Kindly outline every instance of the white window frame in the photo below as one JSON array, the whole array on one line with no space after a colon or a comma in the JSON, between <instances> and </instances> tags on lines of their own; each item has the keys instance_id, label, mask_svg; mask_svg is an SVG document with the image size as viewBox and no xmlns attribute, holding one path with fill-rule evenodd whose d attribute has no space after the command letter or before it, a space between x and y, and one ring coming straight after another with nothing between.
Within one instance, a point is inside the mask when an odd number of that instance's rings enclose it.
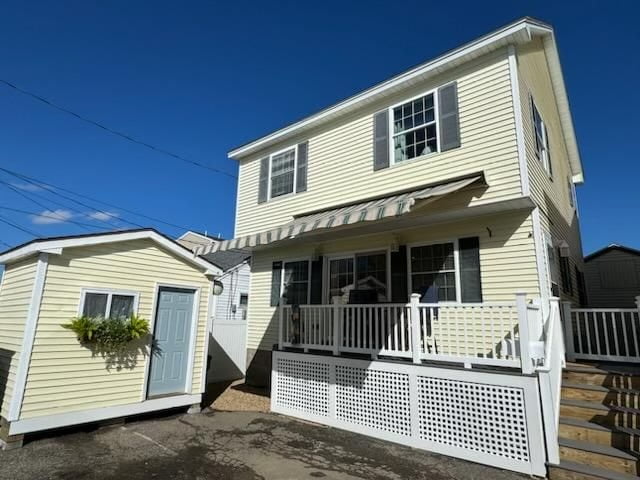
<instances>
[{"instance_id":1,"label":"white window frame","mask_svg":"<svg viewBox=\"0 0 640 480\"><path fill-rule=\"evenodd\" d=\"M272 153L269 156L268 186L268 193L267 197L269 201L288 197L296 194L297 177L298 163L298 148L297 144L282 149ZM293 185L292 191L288 193L272 197L272 169L273 157L287 152L291 150L295 151L294 152Z\"/></svg>"},{"instance_id":2,"label":"white window frame","mask_svg":"<svg viewBox=\"0 0 640 480\"><path fill-rule=\"evenodd\" d=\"M378 248L345 252L333 254L325 256L326 261L324 262L322 298L326 299L330 303L333 301L330 297L330 262L333 260L337 260L350 258L353 259L354 271L353 271L355 283L357 275L356 260L356 256L363 255L380 254L384 253L386 257L386 274L387 282L386 301L390 301L392 297L391 268L391 251L390 246L386 248Z\"/></svg>"},{"instance_id":3,"label":"white window frame","mask_svg":"<svg viewBox=\"0 0 640 480\"><path fill-rule=\"evenodd\" d=\"M441 152L439 122L439 105L437 91L439 89L435 88L392 105L388 109L389 152L390 166L398 165L402 165L437 154ZM434 123L436 130L436 151L431 153L396 162L394 151L394 138L399 135L424 127L432 123L426 124L395 134L393 128L394 119L393 116L393 110L397 107L431 94L433 95L434 103Z\"/></svg>"},{"instance_id":4,"label":"white window frame","mask_svg":"<svg viewBox=\"0 0 640 480\"><path fill-rule=\"evenodd\" d=\"M312 262L310 257L303 257L301 258L297 258L282 260L281 275L280 295L283 296L285 292L285 271L286 273L285 265L288 263L307 262L308 266L307 287L307 298L306 304L309 305L310 304L311 290L311 278L312 274L311 270L312 266Z\"/></svg>"},{"instance_id":5,"label":"white window frame","mask_svg":"<svg viewBox=\"0 0 640 480\"><path fill-rule=\"evenodd\" d=\"M456 292L456 301L439 301L438 304L449 305L453 305L462 303L461 298L461 277L459 255L459 242L457 238L450 239L443 239L426 242L420 242L412 243L407 245L407 259L408 291L410 295L413 291L413 282L412 277L414 273L411 267L411 250L414 248L424 247L439 244L453 243L454 252L454 268ZM416 274L435 273L440 273L438 272L416 272ZM450 272L448 270L444 272Z\"/></svg>"},{"instance_id":6,"label":"white window frame","mask_svg":"<svg viewBox=\"0 0 640 480\"><path fill-rule=\"evenodd\" d=\"M134 297L132 311L135 316L138 312L139 296L139 292L128 290L122 290L98 288L82 288L81 291L78 312L78 316L82 316L83 314L86 297L86 293L99 294L108 294L104 319L109 317L107 315L110 311L113 295L131 296Z\"/></svg>"},{"instance_id":7,"label":"white window frame","mask_svg":"<svg viewBox=\"0 0 640 480\"><path fill-rule=\"evenodd\" d=\"M549 139L547 135L548 127L532 95L530 95L531 114L531 118L533 126L534 141L534 145L537 144L537 140L535 116L535 112L537 112L540 118L542 131L540 136L542 140L542 151L540 152L536 149L536 156L541 163L549 178L552 180L552 171L550 167L550 163L551 161L549 153L550 148Z\"/></svg>"}]
</instances>

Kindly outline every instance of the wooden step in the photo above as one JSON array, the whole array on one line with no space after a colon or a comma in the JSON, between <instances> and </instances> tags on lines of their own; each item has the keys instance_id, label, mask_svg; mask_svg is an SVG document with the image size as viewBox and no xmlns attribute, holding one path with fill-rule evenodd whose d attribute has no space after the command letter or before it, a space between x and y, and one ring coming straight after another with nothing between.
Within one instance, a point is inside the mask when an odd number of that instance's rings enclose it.
<instances>
[{"instance_id":1,"label":"wooden step","mask_svg":"<svg viewBox=\"0 0 640 480\"><path fill-rule=\"evenodd\" d=\"M637 367L615 366L597 366L577 364L568 364L563 371L562 377L565 382L576 384L588 384L619 388L640 390L640 372Z\"/></svg>"},{"instance_id":2,"label":"wooden step","mask_svg":"<svg viewBox=\"0 0 640 480\"><path fill-rule=\"evenodd\" d=\"M566 399L581 400L602 403L606 405L615 405L637 409L640 409L640 391L638 390L620 388L589 384L563 382L562 387L562 398Z\"/></svg>"},{"instance_id":3,"label":"wooden step","mask_svg":"<svg viewBox=\"0 0 640 480\"><path fill-rule=\"evenodd\" d=\"M602 403L583 401L585 400L561 399L560 412L560 416L585 420L605 426L613 426L634 429L640 429L640 410L626 407L611 405L603 405Z\"/></svg>"},{"instance_id":4,"label":"wooden step","mask_svg":"<svg viewBox=\"0 0 640 480\"><path fill-rule=\"evenodd\" d=\"M549 479L552 480L640 480L639 476L625 474L604 469L600 467L596 467L566 460L562 460L559 465L549 465Z\"/></svg>"},{"instance_id":5,"label":"wooden step","mask_svg":"<svg viewBox=\"0 0 640 480\"><path fill-rule=\"evenodd\" d=\"M601 425L581 419L560 417L559 434L560 437L594 443L613 447L631 452L640 453L640 430L627 428Z\"/></svg>"},{"instance_id":6,"label":"wooden step","mask_svg":"<svg viewBox=\"0 0 640 480\"><path fill-rule=\"evenodd\" d=\"M638 455L609 446L576 440L563 438L559 438L560 450L560 459L592 466L630 475L638 475L639 462Z\"/></svg>"}]
</instances>

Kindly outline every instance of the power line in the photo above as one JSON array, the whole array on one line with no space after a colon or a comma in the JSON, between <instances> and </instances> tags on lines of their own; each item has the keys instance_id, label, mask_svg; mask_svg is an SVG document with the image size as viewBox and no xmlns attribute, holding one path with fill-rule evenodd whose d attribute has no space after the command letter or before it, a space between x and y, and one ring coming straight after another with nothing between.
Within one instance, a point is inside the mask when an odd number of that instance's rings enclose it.
<instances>
[{"instance_id":1,"label":"power line","mask_svg":"<svg viewBox=\"0 0 640 480\"><path fill-rule=\"evenodd\" d=\"M65 107L60 106L41 96L24 89L4 79L0 79L0 82L24 95L30 96L40 102L74 117L84 122L99 128L133 143L140 145L157 152L173 158L217 173L222 174L234 179L238 179L234 174L191 160L180 155L137 139L129 135L113 129L103 124L79 114Z\"/></svg>"},{"instance_id":2,"label":"power line","mask_svg":"<svg viewBox=\"0 0 640 480\"><path fill-rule=\"evenodd\" d=\"M34 237L42 237L42 235L33 231L29 230L18 225L12 222L1 216L0 217L0 222L4 223L17 229Z\"/></svg>"},{"instance_id":3,"label":"power line","mask_svg":"<svg viewBox=\"0 0 640 480\"><path fill-rule=\"evenodd\" d=\"M85 195L73 191L50 183L45 182L34 177L29 176L1 167L0 170L28 182L42 187L44 186L59 190L88 200L102 204L112 208L118 209L136 216L169 226L184 231L191 230L187 227L178 225L153 217L116 205Z\"/></svg>"},{"instance_id":4,"label":"power line","mask_svg":"<svg viewBox=\"0 0 640 480\"><path fill-rule=\"evenodd\" d=\"M4 206L0 206L0 209L14 212L37 216L43 218L48 218L53 220L57 220L61 223L69 223L85 227L89 227L100 230L100 229L105 230L105 228L85 223L79 222L62 217L58 216L54 216L55 212L50 211L46 214L18 209Z\"/></svg>"},{"instance_id":5,"label":"power line","mask_svg":"<svg viewBox=\"0 0 640 480\"><path fill-rule=\"evenodd\" d=\"M5 242L2 240L0 240L0 244L2 244L9 248L12 248L12 245L8 244L10 243Z\"/></svg>"}]
</instances>

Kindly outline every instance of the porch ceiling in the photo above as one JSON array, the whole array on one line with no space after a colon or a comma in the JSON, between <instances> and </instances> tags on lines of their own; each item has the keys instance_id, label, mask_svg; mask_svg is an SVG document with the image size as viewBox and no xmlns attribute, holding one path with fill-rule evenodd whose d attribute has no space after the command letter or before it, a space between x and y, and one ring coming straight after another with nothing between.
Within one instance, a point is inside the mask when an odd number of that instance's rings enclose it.
<instances>
[{"instance_id":1,"label":"porch ceiling","mask_svg":"<svg viewBox=\"0 0 640 480\"><path fill-rule=\"evenodd\" d=\"M481 172L473 175L423 187L409 191L399 192L389 196L367 200L359 203L340 206L336 208L313 212L295 218L290 222L267 231L232 239L201 247L196 252L197 256L217 251L244 248L254 249L276 243L280 244L300 238L308 239L334 234L338 231L353 228L381 231L400 228L403 217L411 224L424 224L423 220L444 221L460 218L460 212L447 212L444 219L432 213L425 219L416 219L415 212L425 205L445 196L459 191L473 184L481 184L485 181ZM525 208L531 203L523 200L506 205L489 207L487 212ZM471 208L462 209L476 214L481 214L477 207Z\"/></svg>"}]
</instances>

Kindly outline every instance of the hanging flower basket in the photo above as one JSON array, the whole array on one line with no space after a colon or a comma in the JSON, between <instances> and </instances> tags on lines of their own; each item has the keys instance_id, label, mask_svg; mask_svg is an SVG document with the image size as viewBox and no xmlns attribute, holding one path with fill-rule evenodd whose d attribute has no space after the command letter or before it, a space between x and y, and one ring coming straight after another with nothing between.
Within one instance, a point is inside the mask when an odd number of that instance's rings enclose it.
<instances>
[{"instance_id":1,"label":"hanging flower basket","mask_svg":"<svg viewBox=\"0 0 640 480\"><path fill-rule=\"evenodd\" d=\"M69 323L61 325L64 328L73 331L76 335L79 342L88 347L95 347L104 352L115 352L123 350L130 342L140 339L149 334L149 321L134 315L128 318L123 317L119 318L94 318L85 316L75 317Z\"/></svg>"}]
</instances>

